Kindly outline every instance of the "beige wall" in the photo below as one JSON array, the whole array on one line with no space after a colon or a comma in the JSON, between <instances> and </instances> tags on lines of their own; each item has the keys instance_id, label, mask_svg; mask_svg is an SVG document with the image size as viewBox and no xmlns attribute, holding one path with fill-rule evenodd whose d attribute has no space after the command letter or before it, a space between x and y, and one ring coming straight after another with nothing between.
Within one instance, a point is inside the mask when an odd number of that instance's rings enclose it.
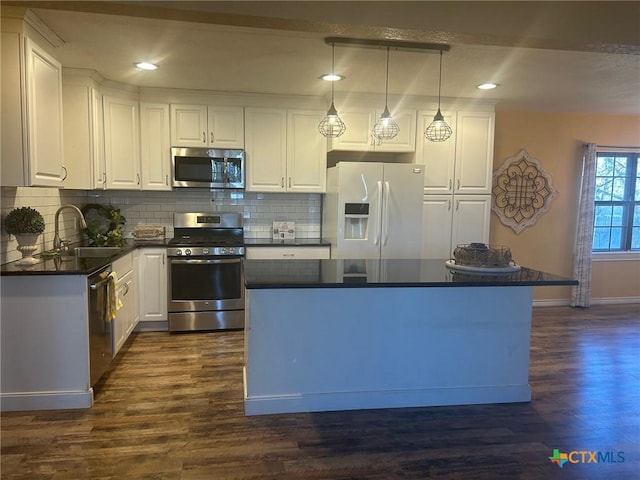
<instances>
[{"instance_id":1,"label":"beige wall","mask_svg":"<svg viewBox=\"0 0 640 480\"><path fill-rule=\"evenodd\" d=\"M497 110L496 117L494 171L523 148L533 157L540 161L558 191L558 195L552 202L550 210L539 219L535 225L526 228L518 235L509 227L504 226L496 215L492 213L490 239L491 243L510 247L515 260L521 265L565 276L572 276L574 239L582 162L583 143L590 142L605 145L640 146L640 116L610 116L598 114L539 113L535 112L502 111ZM640 261L594 262L592 273L592 299L640 298ZM543 287L534 289L534 300L564 301L570 298L570 287Z\"/></svg>"}]
</instances>

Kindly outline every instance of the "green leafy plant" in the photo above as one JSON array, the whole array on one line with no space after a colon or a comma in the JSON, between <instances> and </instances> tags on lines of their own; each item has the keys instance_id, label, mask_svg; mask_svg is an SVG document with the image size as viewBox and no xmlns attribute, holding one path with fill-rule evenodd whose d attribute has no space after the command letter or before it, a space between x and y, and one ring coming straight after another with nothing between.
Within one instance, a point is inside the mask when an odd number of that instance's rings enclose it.
<instances>
[{"instance_id":1,"label":"green leafy plant","mask_svg":"<svg viewBox=\"0 0 640 480\"><path fill-rule=\"evenodd\" d=\"M45 223L41 214L36 210L30 207L20 207L14 209L8 213L4 220L4 225L8 234L39 234L44 232L45 228Z\"/></svg>"},{"instance_id":2,"label":"green leafy plant","mask_svg":"<svg viewBox=\"0 0 640 480\"><path fill-rule=\"evenodd\" d=\"M87 236L90 245L97 246L122 246L124 242L123 233L126 218L122 214L119 208L109 205L107 206L99 204L88 204L82 210L88 227L83 231Z\"/></svg>"}]
</instances>

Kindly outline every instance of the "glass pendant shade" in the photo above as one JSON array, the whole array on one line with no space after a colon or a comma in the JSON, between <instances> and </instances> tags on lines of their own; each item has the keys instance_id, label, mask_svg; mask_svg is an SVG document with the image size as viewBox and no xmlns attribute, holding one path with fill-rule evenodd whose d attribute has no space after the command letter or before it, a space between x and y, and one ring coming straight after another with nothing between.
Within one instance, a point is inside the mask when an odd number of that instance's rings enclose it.
<instances>
[{"instance_id":1,"label":"glass pendant shade","mask_svg":"<svg viewBox=\"0 0 640 480\"><path fill-rule=\"evenodd\" d=\"M392 139L397 136L400 130L398 124L395 122L390 113L387 105L388 89L389 67L389 47L387 47L386 73L385 96L385 107L382 114L372 129L372 135L379 140L387 140Z\"/></svg>"},{"instance_id":2,"label":"glass pendant shade","mask_svg":"<svg viewBox=\"0 0 640 480\"><path fill-rule=\"evenodd\" d=\"M430 124L425 130L424 134L427 139L434 142L441 142L445 141L450 138L453 132L450 126L446 122L439 108L433 120Z\"/></svg>"},{"instance_id":3,"label":"glass pendant shade","mask_svg":"<svg viewBox=\"0 0 640 480\"><path fill-rule=\"evenodd\" d=\"M446 122L440 110L441 87L442 71L442 51L440 51L439 87L438 90L438 110L432 122L424 131L424 135L427 140L434 142L443 142L450 138L453 132L450 126Z\"/></svg>"},{"instance_id":4,"label":"glass pendant shade","mask_svg":"<svg viewBox=\"0 0 640 480\"><path fill-rule=\"evenodd\" d=\"M331 105L326 115L319 124L318 127L319 132L324 136L328 138L335 138L341 136L346 130L346 126L339 116L334 104L334 85L332 81L331 96ZM335 45L332 43L332 66L331 75L334 75L334 53Z\"/></svg>"},{"instance_id":5,"label":"glass pendant shade","mask_svg":"<svg viewBox=\"0 0 640 480\"><path fill-rule=\"evenodd\" d=\"M339 137L346 131L346 127L343 121L339 117L334 105L333 100L331 105L326 115L323 119L318 126L320 133L326 137L333 138Z\"/></svg>"}]
</instances>

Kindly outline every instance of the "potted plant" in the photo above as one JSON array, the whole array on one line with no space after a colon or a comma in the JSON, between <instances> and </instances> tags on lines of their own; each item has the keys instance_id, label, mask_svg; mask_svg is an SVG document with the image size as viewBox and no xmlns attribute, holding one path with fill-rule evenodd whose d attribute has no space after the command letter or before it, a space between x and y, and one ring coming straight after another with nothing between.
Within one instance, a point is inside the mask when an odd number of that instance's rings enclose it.
<instances>
[{"instance_id":1,"label":"potted plant","mask_svg":"<svg viewBox=\"0 0 640 480\"><path fill-rule=\"evenodd\" d=\"M39 235L44 232L45 224L43 217L37 210L30 207L18 207L10 211L4 219L4 225L7 233L15 235L18 245L17 249L22 253L22 258L18 263L23 265L38 263L37 259L33 258L33 254L37 249L37 240Z\"/></svg>"}]
</instances>

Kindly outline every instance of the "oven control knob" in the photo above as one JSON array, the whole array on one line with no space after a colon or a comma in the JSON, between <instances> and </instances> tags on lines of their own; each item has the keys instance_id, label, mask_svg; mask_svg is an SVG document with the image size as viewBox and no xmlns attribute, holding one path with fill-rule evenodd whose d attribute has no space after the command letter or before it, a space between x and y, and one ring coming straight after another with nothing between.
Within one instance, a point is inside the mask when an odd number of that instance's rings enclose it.
<instances>
[{"instance_id":1,"label":"oven control knob","mask_svg":"<svg viewBox=\"0 0 640 480\"><path fill-rule=\"evenodd\" d=\"M185 255L191 255L192 252L191 249L187 249L189 248L185 249Z\"/></svg>"},{"instance_id":2,"label":"oven control knob","mask_svg":"<svg viewBox=\"0 0 640 480\"><path fill-rule=\"evenodd\" d=\"M177 249L175 252L178 256L182 255L182 251L181 249Z\"/></svg>"},{"instance_id":3,"label":"oven control knob","mask_svg":"<svg viewBox=\"0 0 640 480\"><path fill-rule=\"evenodd\" d=\"M223 254L223 255L228 253L228 249L226 247L222 247L221 249L220 247L220 253Z\"/></svg>"},{"instance_id":4,"label":"oven control knob","mask_svg":"<svg viewBox=\"0 0 640 480\"><path fill-rule=\"evenodd\" d=\"M209 249L207 248L203 248L202 250L202 254L205 255L209 254Z\"/></svg>"},{"instance_id":5,"label":"oven control knob","mask_svg":"<svg viewBox=\"0 0 640 480\"><path fill-rule=\"evenodd\" d=\"M228 253L231 255L235 253L235 249L234 247L230 247L229 249L228 247Z\"/></svg>"}]
</instances>

